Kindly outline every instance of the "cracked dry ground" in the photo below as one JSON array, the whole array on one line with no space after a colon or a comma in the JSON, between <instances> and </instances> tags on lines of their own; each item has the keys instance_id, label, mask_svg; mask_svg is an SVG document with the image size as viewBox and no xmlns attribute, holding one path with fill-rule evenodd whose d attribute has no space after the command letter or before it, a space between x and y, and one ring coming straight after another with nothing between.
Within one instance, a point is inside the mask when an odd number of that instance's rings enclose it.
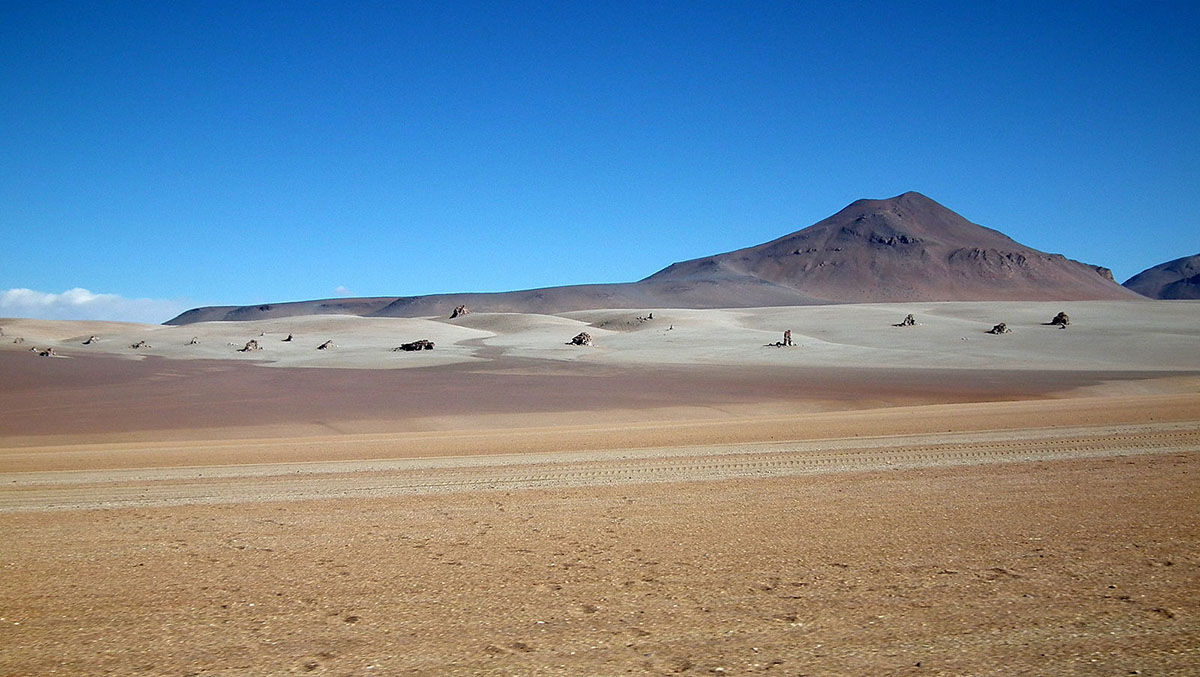
<instances>
[{"instance_id":1,"label":"cracked dry ground","mask_svg":"<svg viewBox=\"0 0 1200 677\"><path fill-rule=\"evenodd\" d=\"M125 510L63 511L3 515L0 585L0 674L62 674L786 674L1179 674L1200 671L1200 456L1172 454L744 480Z\"/></svg>"}]
</instances>

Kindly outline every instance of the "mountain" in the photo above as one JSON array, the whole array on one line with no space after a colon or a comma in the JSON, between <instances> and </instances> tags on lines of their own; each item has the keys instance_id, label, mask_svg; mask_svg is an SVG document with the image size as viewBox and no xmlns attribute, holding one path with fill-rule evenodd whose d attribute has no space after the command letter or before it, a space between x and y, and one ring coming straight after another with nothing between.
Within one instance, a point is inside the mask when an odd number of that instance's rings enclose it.
<instances>
[{"instance_id":1,"label":"mountain","mask_svg":"<svg viewBox=\"0 0 1200 677\"><path fill-rule=\"evenodd\" d=\"M1134 298L1113 281L1111 271L1026 247L999 232L973 223L922 194L910 192L887 200L858 200L838 213L803 230L755 247L675 264L646 279L651 280L711 279L729 275L746 275L805 292L818 299L839 302L890 302L972 300L1066 300Z\"/></svg>"},{"instance_id":2,"label":"mountain","mask_svg":"<svg viewBox=\"0 0 1200 677\"><path fill-rule=\"evenodd\" d=\"M1200 299L1200 253L1173 260L1147 269L1127 280L1123 286L1147 297L1158 299Z\"/></svg>"},{"instance_id":3,"label":"mountain","mask_svg":"<svg viewBox=\"0 0 1200 677\"><path fill-rule=\"evenodd\" d=\"M447 316L454 307L463 304L476 311L550 313L599 308L699 308L775 306L846 302L905 302L909 301L1137 299L1141 297L1115 283L1110 271L1023 246L1001 233L973 223L919 193L911 192L886 200L860 200L812 226L767 243L727 253L676 263L638 282L555 287L510 292L446 294L396 298L334 299L251 306L206 307L189 310L166 324L222 320L243 320L330 313L386 317Z\"/></svg>"}]
</instances>

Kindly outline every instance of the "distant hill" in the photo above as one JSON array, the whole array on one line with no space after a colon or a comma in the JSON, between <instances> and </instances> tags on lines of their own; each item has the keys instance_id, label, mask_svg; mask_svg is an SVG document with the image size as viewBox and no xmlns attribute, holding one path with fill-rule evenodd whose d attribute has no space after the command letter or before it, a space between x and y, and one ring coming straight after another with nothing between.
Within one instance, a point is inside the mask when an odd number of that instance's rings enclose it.
<instances>
[{"instance_id":1,"label":"distant hill","mask_svg":"<svg viewBox=\"0 0 1200 677\"><path fill-rule=\"evenodd\" d=\"M1125 287L1147 297L1157 299L1200 299L1200 253L1173 260L1150 268L1132 277L1124 283Z\"/></svg>"},{"instance_id":2,"label":"distant hill","mask_svg":"<svg viewBox=\"0 0 1200 677\"><path fill-rule=\"evenodd\" d=\"M838 302L879 302L981 300L1068 300L1133 298L1113 281L1111 271L1026 247L999 232L973 223L921 194L910 192L887 200L858 200L834 215L803 230L755 247L671 265L647 280L713 279L728 275L746 275L798 290L819 299Z\"/></svg>"},{"instance_id":3,"label":"distant hill","mask_svg":"<svg viewBox=\"0 0 1200 677\"><path fill-rule=\"evenodd\" d=\"M383 317L417 317L447 315L459 304L478 311L550 313L599 308L713 308L803 305L824 303L980 300L1075 300L1140 298L1114 282L1110 271L1026 247L996 231L975 224L921 194L910 192L887 200L859 200L817 224L765 244L717 255L676 263L640 281L629 283L567 286L509 292L444 294L409 297L319 300L249 306L206 307L188 310L166 324L224 320L229 321L330 313Z\"/></svg>"}]
</instances>

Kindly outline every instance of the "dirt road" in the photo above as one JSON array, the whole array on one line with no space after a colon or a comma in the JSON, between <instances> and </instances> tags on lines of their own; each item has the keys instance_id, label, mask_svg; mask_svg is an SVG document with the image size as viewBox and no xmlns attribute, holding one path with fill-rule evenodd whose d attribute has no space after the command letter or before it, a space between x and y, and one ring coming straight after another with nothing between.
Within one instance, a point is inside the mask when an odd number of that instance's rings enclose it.
<instances>
[{"instance_id":1,"label":"dirt road","mask_svg":"<svg viewBox=\"0 0 1200 677\"><path fill-rule=\"evenodd\" d=\"M184 468L9 473L0 475L0 512L35 510L147 507L356 497L373 498L409 494L700 481L755 477L779 477L814 473L916 468L1155 453L1200 451L1200 423L1158 423L1152 424L1037 429L817 440L813 441L532 454L481 455L443 458L267 464Z\"/></svg>"}]
</instances>

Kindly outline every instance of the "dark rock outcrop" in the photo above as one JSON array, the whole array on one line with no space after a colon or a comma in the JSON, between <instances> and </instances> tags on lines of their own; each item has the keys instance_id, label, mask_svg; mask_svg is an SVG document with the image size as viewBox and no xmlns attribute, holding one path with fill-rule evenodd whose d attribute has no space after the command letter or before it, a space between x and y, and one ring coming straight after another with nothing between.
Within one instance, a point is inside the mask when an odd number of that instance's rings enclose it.
<instances>
[{"instance_id":1,"label":"dark rock outcrop","mask_svg":"<svg viewBox=\"0 0 1200 677\"><path fill-rule=\"evenodd\" d=\"M130 345L130 348L135 349L150 348L152 347L143 340L142 340Z\"/></svg>"},{"instance_id":2,"label":"dark rock outcrop","mask_svg":"<svg viewBox=\"0 0 1200 677\"><path fill-rule=\"evenodd\" d=\"M422 339L417 341L402 344L397 347L392 349L392 351L408 351L408 352L424 350L433 350L435 346L434 342L426 339Z\"/></svg>"},{"instance_id":3,"label":"dark rock outcrop","mask_svg":"<svg viewBox=\"0 0 1200 677\"><path fill-rule=\"evenodd\" d=\"M772 343L766 344L766 347L795 347L792 338L791 330L785 330L783 336L783 340Z\"/></svg>"},{"instance_id":4,"label":"dark rock outcrop","mask_svg":"<svg viewBox=\"0 0 1200 677\"><path fill-rule=\"evenodd\" d=\"M88 339L83 342L82 341L82 345L91 345L99 342L99 337L94 335L90 335Z\"/></svg>"},{"instance_id":5,"label":"dark rock outcrop","mask_svg":"<svg viewBox=\"0 0 1200 677\"><path fill-rule=\"evenodd\" d=\"M332 349L336 346L332 340L328 340L319 346L318 345L317 350L327 350Z\"/></svg>"},{"instance_id":6,"label":"dark rock outcrop","mask_svg":"<svg viewBox=\"0 0 1200 677\"><path fill-rule=\"evenodd\" d=\"M238 352L251 352L263 350L256 339L251 339L245 344L243 348L239 349Z\"/></svg>"},{"instance_id":7,"label":"dark rock outcrop","mask_svg":"<svg viewBox=\"0 0 1200 677\"><path fill-rule=\"evenodd\" d=\"M1070 325L1070 319L1065 311L1061 311L1052 318L1049 324L1051 325L1065 327Z\"/></svg>"},{"instance_id":8,"label":"dark rock outcrop","mask_svg":"<svg viewBox=\"0 0 1200 677\"><path fill-rule=\"evenodd\" d=\"M581 332L570 340L566 345L585 346L593 346L593 341L591 335L586 332Z\"/></svg>"},{"instance_id":9,"label":"dark rock outcrop","mask_svg":"<svg viewBox=\"0 0 1200 677\"><path fill-rule=\"evenodd\" d=\"M470 313L471 312L466 305L457 305L453 310L451 315L449 319L455 319L459 317Z\"/></svg>"},{"instance_id":10,"label":"dark rock outcrop","mask_svg":"<svg viewBox=\"0 0 1200 677\"><path fill-rule=\"evenodd\" d=\"M914 315L909 313L901 322L893 325L893 326L898 327L908 327L917 326Z\"/></svg>"},{"instance_id":11,"label":"dark rock outcrop","mask_svg":"<svg viewBox=\"0 0 1200 677\"><path fill-rule=\"evenodd\" d=\"M997 324L991 329L985 333L996 335L1011 333L1011 330L1007 327L1006 323L1001 322Z\"/></svg>"}]
</instances>

